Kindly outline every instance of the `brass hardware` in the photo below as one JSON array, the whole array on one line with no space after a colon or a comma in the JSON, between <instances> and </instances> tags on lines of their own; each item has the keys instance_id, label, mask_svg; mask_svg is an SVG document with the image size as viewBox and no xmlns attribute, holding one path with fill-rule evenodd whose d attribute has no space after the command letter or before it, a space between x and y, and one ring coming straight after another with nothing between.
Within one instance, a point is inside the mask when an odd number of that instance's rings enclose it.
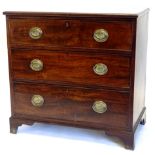
<instances>
[{"instance_id":1,"label":"brass hardware","mask_svg":"<svg viewBox=\"0 0 155 155\"><path fill-rule=\"evenodd\" d=\"M99 63L95 64L95 66L93 68L94 72L98 75L103 75L107 73L108 71L108 69L106 65L101 63Z\"/></svg>"},{"instance_id":2,"label":"brass hardware","mask_svg":"<svg viewBox=\"0 0 155 155\"><path fill-rule=\"evenodd\" d=\"M105 102L101 101L95 101L92 107L93 110L97 113L105 113L107 110L107 106Z\"/></svg>"},{"instance_id":3,"label":"brass hardware","mask_svg":"<svg viewBox=\"0 0 155 155\"><path fill-rule=\"evenodd\" d=\"M29 32L29 36L33 39L37 39L41 38L41 37L43 33L41 29L42 28L36 27L32 27Z\"/></svg>"},{"instance_id":4,"label":"brass hardware","mask_svg":"<svg viewBox=\"0 0 155 155\"><path fill-rule=\"evenodd\" d=\"M109 35L107 31L104 29L97 29L97 31L96 29L93 36L94 38L97 42L104 42L108 39Z\"/></svg>"},{"instance_id":5,"label":"brass hardware","mask_svg":"<svg viewBox=\"0 0 155 155\"><path fill-rule=\"evenodd\" d=\"M33 59L30 63L30 68L35 71L41 71L43 68L43 62L41 60L37 59Z\"/></svg>"},{"instance_id":6,"label":"brass hardware","mask_svg":"<svg viewBox=\"0 0 155 155\"><path fill-rule=\"evenodd\" d=\"M42 106L44 102L44 98L42 96L38 95L33 95L31 99L31 102L33 106L37 107L41 107Z\"/></svg>"}]
</instances>

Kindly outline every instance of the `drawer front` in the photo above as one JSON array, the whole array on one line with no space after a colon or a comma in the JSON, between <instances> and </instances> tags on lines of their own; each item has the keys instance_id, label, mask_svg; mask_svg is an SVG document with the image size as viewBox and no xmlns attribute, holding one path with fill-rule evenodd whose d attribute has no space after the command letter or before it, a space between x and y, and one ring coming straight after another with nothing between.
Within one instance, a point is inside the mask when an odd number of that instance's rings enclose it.
<instances>
[{"instance_id":1,"label":"drawer front","mask_svg":"<svg viewBox=\"0 0 155 155\"><path fill-rule=\"evenodd\" d=\"M58 87L50 85L46 85L40 84L41 85L29 84L14 84L14 103L13 108L14 114L20 114L29 116L29 117L45 119L48 118L50 119L65 120L76 122L82 122L88 123L89 126L97 124L101 127L106 126L104 125L115 127L120 127L124 128L127 127L127 116L128 112L129 94L124 92L124 93L117 92L113 91L98 90L86 89L76 88L62 87ZM106 104L107 108L106 108L105 112L101 113L95 112L92 107L93 107L95 101L102 101ZM40 95L42 103L39 107L38 102L36 99L37 105L34 104L34 95Z\"/></svg>"},{"instance_id":2,"label":"drawer front","mask_svg":"<svg viewBox=\"0 0 155 155\"><path fill-rule=\"evenodd\" d=\"M16 46L30 46L35 47L33 46L46 47L59 47L83 48L100 49L121 50L128 51L132 50L133 26L132 22L120 21L95 21L90 19L90 21L85 19L77 20L64 19L60 20L56 19L44 19L38 18L30 19L27 18L23 19L9 19L9 33L10 41L11 45ZM102 32L103 29L107 31Z\"/></svg>"},{"instance_id":3,"label":"drawer front","mask_svg":"<svg viewBox=\"0 0 155 155\"><path fill-rule=\"evenodd\" d=\"M102 55L73 53L57 51L56 52L52 51L30 50L17 50L12 52L12 59L11 57L13 80L26 80L46 82L64 84L82 85L87 86L100 86L124 88L129 88L130 84L130 78L129 73L130 73L129 69L130 59L127 57L112 55ZM37 70L31 66L36 59L41 61L37 63Z\"/></svg>"}]
</instances>

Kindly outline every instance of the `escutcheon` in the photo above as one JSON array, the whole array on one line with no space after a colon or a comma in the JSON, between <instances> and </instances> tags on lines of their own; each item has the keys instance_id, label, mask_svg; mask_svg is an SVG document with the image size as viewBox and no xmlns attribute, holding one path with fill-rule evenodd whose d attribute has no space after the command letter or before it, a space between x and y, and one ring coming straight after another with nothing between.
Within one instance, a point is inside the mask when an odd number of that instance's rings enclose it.
<instances>
[{"instance_id":1,"label":"escutcheon","mask_svg":"<svg viewBox=\"0 0 155 155\"><path fill-rule=\"evenodd\" d=\"M104 29L99 29L95 30L93 37L95 40L95 41L99 42L103 42L107 41L107 40L109 36L108 31Z\"/></svg>"},{"instance_id":2,"label":"escutcheon","mask_svg":"<svg viewBox=\"0 0 155 155\"><path fill-rule=\"evenodd\" d=\"M33 39L37 39L41 38L41 37L43 33L41 29L42 28L36 27L32 27L29 32L29 36Z\"/></svg>"},{"instance_id":3,"label":"escutcheon","mask_svg":"<svg viewBox=\"0 0 155 155\"><path fill-rule=\"evenodd\" d=\"M31 99L31 102L33 106L37 107L41 107L42 106L44 102L44 98L40 95L33 95Z\"/></svg>"},{"instance_id":4,"label":"escutcheon","mask_svg":"<svg viewBox=\"0 0 155 155\"><path fill-rule=\"evenodd\" d=\"M41 60L37 59L33 59L30 63L30 68L34 71L41 71L43 68L43 62Z\"/></svg>"},{"instance_id":5,"label":"escutcheon","mask_svg":"<svg viewBox=\"0 0 155 155\"><path fill-rule=\"evenodd\" d=\"M98 75L104 75L108 72L108 68L105 64L101 63L98 63L94 65L93 69L94 73L96 73Z\"/></svg>"},{"instance_id":6,"label":"escutcheon","mask_svg":"<svg viewBox=\"0 0 155 155\"><path fill-rule=\"evenodd\" d=\"M105 113L107 110L107 106L105 102L101 101L95 101L92 107L93 110L97 113Z\"/></svg>"}]
</instances>

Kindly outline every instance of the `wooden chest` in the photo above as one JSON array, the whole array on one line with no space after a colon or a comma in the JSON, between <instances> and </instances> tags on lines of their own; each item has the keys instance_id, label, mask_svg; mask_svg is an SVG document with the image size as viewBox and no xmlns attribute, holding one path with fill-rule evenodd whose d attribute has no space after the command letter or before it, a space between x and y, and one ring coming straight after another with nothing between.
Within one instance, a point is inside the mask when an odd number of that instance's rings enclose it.
<instances>
[{"instance_id":1,"label":"wooden chest","mask_svg":"<svg viewBox=\"0 0 155 155\"><path fill-rule=\"evenodd\" d=\"M139 123L145 124L145 108L144 104L145 96L145 80L146 62L147 40L147 31L148 9L139 14L85 14L63 13L6 12L5 12L7 24L8 47L11 99L11 106L10 129L11 133L16 133L19 126L23 124L32 124L36 122L52 123L104 130L106 134L121 138L127 148L134 149L134 133Z\"/></svg>"}]
</instances>

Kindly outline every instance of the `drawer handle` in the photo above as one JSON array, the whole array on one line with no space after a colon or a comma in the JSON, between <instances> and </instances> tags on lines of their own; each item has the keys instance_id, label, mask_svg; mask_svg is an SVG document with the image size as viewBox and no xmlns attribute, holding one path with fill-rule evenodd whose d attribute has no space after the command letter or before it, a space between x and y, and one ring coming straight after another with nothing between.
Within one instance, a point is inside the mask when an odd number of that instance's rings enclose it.
<instances>
[{"instance_id":1,"label":"drawer handle","mask_svg":"<svg viewBox=\"0 0 155 155\"><path fill-rule=\"evenodd\" d=\"M30 63L30 68L34 71L41 71L43 68L43 62L41 60L37 59L33 59Z\"/></svg>"},{"instance_id":2,"label":"drawer handle","mask_svg":"<svg viewBox=\"0 0 155 155\"><path fill-rule=\"evenodd\" d=\"M105 64L101 63L98 63L94 65L93 70L97 75L104 75L108 72L108 68Z\"/></svg>"},{"instance_id":3,"label":"drawer handle","mask_svg":"<svg viewBox=\"0 0 155 155\"><path fill-rule=\"evenodd\" d=\"M29 36L33 39L37 39L41 38L41 37L43 33L41 29L42 28L36 27L32 27L29 32Z\"/></svg>"},{"instance_id":4,"label":"drawer handle","mask_svg":"<svg viewBox=\"0 0 155 155\"><path fill-rule=\"evenodd\" d=\"M42 106L44 102L44 98L40 95L33 95L31 99L31 102L33 106L37 107L41 107Z\"/></svg>"},{"instance_id":5,"label":"drawer handle","mask_svg":"<svg viewBox=\"0 0 155 155\"><path fill-rule=\"evenodd\" d=\"M92 107L93 110L97 113L105 113L107 110L107 106L105 102L101 101L95 101Z\"/></svg>"},{"instance_id":6,"label":"drawer handle","mask_svg":"<svg viewBox=\"0 0 155 155\"><path fill-rule=\"evenodd\" d=\"M104 42L108 39L109 35L107 31L108 30L102 29L99 29L95 30L93 37L95 40L95 41L100 42Z\"/></svg>"}]
</instances>

